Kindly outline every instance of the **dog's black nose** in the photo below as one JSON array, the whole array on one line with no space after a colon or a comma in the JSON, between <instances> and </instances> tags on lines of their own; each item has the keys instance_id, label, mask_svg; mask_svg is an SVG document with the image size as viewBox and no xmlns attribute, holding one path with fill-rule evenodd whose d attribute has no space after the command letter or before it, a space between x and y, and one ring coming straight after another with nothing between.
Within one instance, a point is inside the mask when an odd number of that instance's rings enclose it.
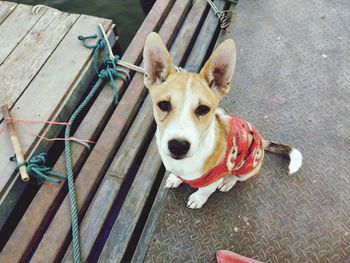
<instances>
[{"instance_id":1,"label":"dog's black nose","mask_svg":"<svg viewBox=\"0 0 350 263\"><path fill-rule=\"evenodd\" d=\"M173 139L168 142L168 147L169 151L173 154L175 158L178 157L180 157L184 155L189 151L191 144L186 140L181 140Z\"/></svg>"}]
</instances>

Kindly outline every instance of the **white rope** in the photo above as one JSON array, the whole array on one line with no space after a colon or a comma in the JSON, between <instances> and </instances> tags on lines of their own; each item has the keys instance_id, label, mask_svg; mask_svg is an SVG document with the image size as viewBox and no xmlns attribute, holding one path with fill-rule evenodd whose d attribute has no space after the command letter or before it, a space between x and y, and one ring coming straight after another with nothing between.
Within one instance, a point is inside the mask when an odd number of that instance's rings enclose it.
<instances>
[{"instance_id":1,"label":"white rope","mask_svg":"<svg viewBox=\"0 0 350 263\"><path fill-rule=\"evenodd\" d=\"M220 24L221 29L226 29L229 25L229 20L226 13L231 12L231 10L226 10L220 11L217 7L212 0L206 0L209 4L213 10L216 16L218 17Z\"/></svg>"},{"instance_id":2,"label":"white rope","mask_svg":"<svg viewBox=\"0 0 350 263\"><path fill-rule=\"evenodd\" d=\"M122 66L129 69L139 72L143 74L145 73L143 68L132 64L125 61L119 60L117 61L117 65ZM100 28L108 48L109 54L110 59L113 60L115 56L114 55L113 53L110 45L103 27L101 24L98 25Z\"/></svg>"},{"instance_id":3,"label":"white rope","mask_svg":"<svg viewBox=\"0 0 350 263\"><path fill-rule=\"evenodd\" d=\"M117 63L117 65L133 70L140 73L145 74L145 72L144 68L134 65L128 62L122 60L118 60ZM111 48L110 44L105 33L104 29L101 24L99 24L103 37L104 38L108 48L109 54L110 59L114 60L114 55ZM178 72L181 72L186 71L183 68L175 66L175 67ZM123 71L123 73L126 73L126 71Z\"/></svg>"},{"instance_id":4,"label":"white rope","mask_svg":"<svg viewBox=\"0 0 350 263\"><path fill-rule=\"evenodd\" d=\"M33 15L37 15L40 11L42 9L50 9L58 11L56 12L60 11L56 9L49 6L38 4L40 5L36 5L32 7L31 12Z\"/></svg>"}]
</instances>

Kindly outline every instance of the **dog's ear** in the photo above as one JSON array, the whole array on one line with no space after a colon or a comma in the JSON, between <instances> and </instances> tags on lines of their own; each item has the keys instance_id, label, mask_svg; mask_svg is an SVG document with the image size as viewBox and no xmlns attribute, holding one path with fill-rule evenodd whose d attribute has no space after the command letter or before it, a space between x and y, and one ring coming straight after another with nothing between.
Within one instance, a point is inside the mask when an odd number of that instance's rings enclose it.
<instances>
[{"instance_id":1,"label":"dog's ear","mask_svg":"<svg viewBox=\"0 0 350 263\"><path fill-rule=\"evenodd\" d=\"M146 40L145 45L143 52L144 65L145 73L144 79L146 87L149 88L154 84L158 85L165 81L169 75L175 72L175 67L174 69L173 61L167 49L160 36L157 33L153 32L148 35Z\"/></svg>"},{"instance_id":2,"label":"dog's ear","mask_svg":"<svg viewBox=\"0 0 350 263\"><path fill-rule=\"evenodd\" d=\"M221 44L219 46L213 53L208 60L200 72L200 75L205 78L209 85L213 90L216 95L220 98L225 95L229 91L230 87L230 82L234 71L236 60L236 49L234 41L232 39L228 39Z\"/></svg>"}]
</instances>

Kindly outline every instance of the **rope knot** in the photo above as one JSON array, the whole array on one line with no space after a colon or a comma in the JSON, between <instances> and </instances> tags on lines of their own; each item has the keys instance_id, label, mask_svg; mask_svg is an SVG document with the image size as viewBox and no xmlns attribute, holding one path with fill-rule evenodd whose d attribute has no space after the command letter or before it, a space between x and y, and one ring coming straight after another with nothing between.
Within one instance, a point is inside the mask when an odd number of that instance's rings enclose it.
<instances>
[{"instance_id":1,"label":"rope knot","mask_svg":"<svg viewBox=\"0 0 350 263\"><path fill-rule=\"evenodd\" d=\"M78 36L78 39L83 42L83 45L88 48L95 48L97 45L98 44L94 45L89 45L87 42L87 40L93 39L97 38L97 36L95 33L94 35L90 35L85 37L81 35Z\"/></svg>"},{"instance_id":2,"label":"rope knot","mask_svg":"<svg viewBox=\"0 0 350 263\"><path fill-rule=\"evenodd\" d=\"M42 153L41 153L31 158L31 160L29 161L31 165L42 166L44 166L46 164L47 160L46 160L48 155L46 155L48 154L44 152Z\"/></svg>"},{"instance_id":3,"label":"rope knot","mask_svg":"<svg viewBox=\"0 0 350 263\"><path fill-rule=\"evenodd\" d=\"M117 88L114 82L114 78L120 78L127 82L127 81L124 75L119 73L117 66L117 63L119 59L119 56L115 56L111 59L108 55L106 48L106 43L104 38L100 37L97 41L95 45L91 45L87 43L87 40L97 38L97 34L93 35L87 36L86 37L79 35L78 39L82 41L84 46L91 49L94 49L93 54L93 64L96 72L99 78L104 81L108 79L111 83L112 88L115 94L115 98L114 101L116 105L119 100L119 96ZM97 60L97 55L101 49L103 52L104 69L99 71Z\"/></svg>"},{"instance_id":4,"label":"rope knot","mask_svg":"<svg viewBox=\"0 0 350 263\"><path fill-rule=\"evenodd\" d=\"M24 161L22 162L18 164L17 163L16 169L18 169L22 166L24 166L22 165L28 166L28 162Z\"/></svg>"},{"instance_id":5,"label":"rope knot","mask_svg":"<svg viewBox=\"0 0 350 263\"><path fill-rule=\"evenodd\" d=\"M39 183L37 184L41 184L46 180L53 183L59 183L62 181L59 179L65 180L66 178L64 175L56 172L52 171L52 168L46 166L47 158L47 153L41 153L33 157L27 162L25 161L17 164L16 168L19 169L21 166L26 165L28 174L35 177ZM15 161L15 158L11 158L11 161Z\"/></svg>"},{"instance_id":6,"label":"rope knot","mask_svg":"<svg viewBox=\"0 0 350 263\"><path fill-rule=\"evenodd\" d=\"M105 69L103 69L99 72L98 77L104 79L104 80L108 78L112 81L113 81L113 79L117 77L117 70L113 68L109 68L109 67Z\"/></svg>"}]
</instances>

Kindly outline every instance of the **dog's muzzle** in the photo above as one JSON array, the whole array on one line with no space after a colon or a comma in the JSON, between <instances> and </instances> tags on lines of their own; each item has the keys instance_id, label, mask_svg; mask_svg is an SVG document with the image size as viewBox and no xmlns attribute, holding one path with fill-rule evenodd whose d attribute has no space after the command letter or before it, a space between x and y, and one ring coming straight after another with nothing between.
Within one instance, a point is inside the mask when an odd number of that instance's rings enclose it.
<instances>
[{"instance_id":1,"label":"dog's muzzle","mask_svg":"<svg viewBox=\"0 0 350 263\"><path fill-rule=\"evenodd\" d=\"M191 145L187 140L173 139L169 141L168 142L168 148L170 152L172 157L175 159L183 159L188 151L189 151Z\"/></svg>"}]
</instances>

